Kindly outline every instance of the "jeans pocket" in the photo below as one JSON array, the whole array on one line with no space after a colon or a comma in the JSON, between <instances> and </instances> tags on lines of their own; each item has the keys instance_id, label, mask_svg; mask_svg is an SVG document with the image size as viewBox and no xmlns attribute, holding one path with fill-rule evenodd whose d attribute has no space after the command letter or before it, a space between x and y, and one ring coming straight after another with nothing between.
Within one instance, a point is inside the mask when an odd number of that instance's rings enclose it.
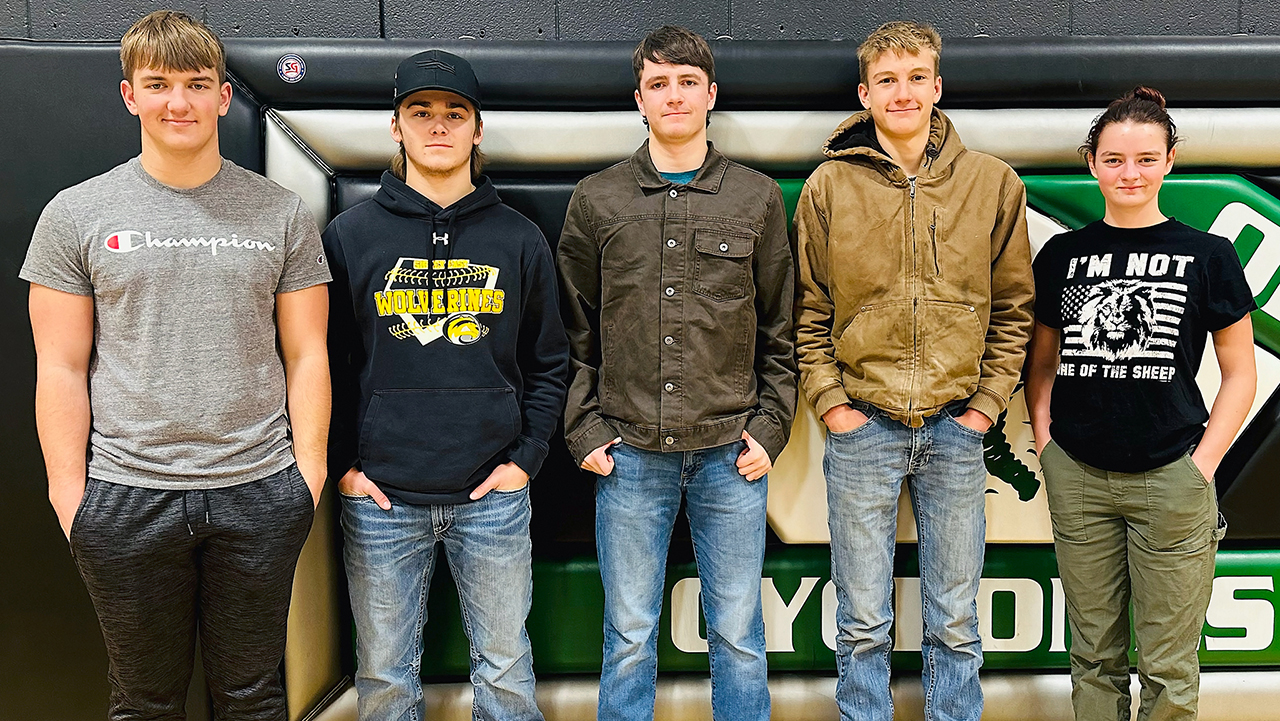
<instances>
[{"instance_id":1,"label":"jeans pocket","mask_svg":"<svg viewBox=\"0 0 1280 721\"><path fill-rule=\"evenodd\" d=\"M948 409L945 408L940 412L944 417L943 421L950 424L956 430L963 435L979 440L983 440L986 435L986 431L979 431L963 424L958 421L958 416L952 414ZM959 413L962 414L968 409L962 408Z\"/></svg>"}]
</instances>

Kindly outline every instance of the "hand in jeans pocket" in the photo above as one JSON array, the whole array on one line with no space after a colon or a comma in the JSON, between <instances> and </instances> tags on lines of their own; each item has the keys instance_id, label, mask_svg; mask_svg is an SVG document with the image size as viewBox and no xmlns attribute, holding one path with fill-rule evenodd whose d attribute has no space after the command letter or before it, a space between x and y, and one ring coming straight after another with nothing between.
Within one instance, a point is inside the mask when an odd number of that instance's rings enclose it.
<instances>
[{"instance_id":1,"label":"hand in jeans pocket","mask_svg":"<svg viewBox=\"0 0 1280 721\"><path fill-rule=\"evenodd\" d=\"M386 495L360 470L352 468L339 481L338 488L341 495L352 497L371 497L382 510L391 510L391 504Z\"/></svg>"}]
</instances>

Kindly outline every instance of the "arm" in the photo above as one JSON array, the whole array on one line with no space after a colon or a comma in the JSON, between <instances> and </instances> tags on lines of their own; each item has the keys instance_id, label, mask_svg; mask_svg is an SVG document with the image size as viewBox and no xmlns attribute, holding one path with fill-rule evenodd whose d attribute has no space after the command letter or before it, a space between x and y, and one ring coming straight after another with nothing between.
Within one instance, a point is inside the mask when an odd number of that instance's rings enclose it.
<instances>
[{"instance_id":1,"label":"arm","mask_svg":"<svg viewBox=\"0 0 1280 721\"><path fill-rule=\"evenodd\" d=\"M72 521L84 494L87 471L87 457L91 418L88 385L88 367L93 347L94 303L92 296L76 295L32 283L29 297L29 309L37 360L37 380L35 398L36 426L45 461L49 487L49 497L65 536L69 539Z\"/></svg>"},{"instance_id":2,"label":"arm","mask_svg":"<svg viewBox=\"0 0 1280 721\"><path fill-rule=\"evenodd\" d=\"M1034 289L1025 211L1026 201L1025 187L1012 170L1008 170L1000 207L991 237L991 304L978 390L969 401L969 412L978 412L987 418L982 428L997 420L1004 411L1017 383L1025 355L1025 347L1032 330L1032 308Z\"/></svg>"},{"instance_id":3,"label":"arm","mask_svg":"<svg viewBox=\"0 0 1280 721\"><path fill-rule=\"evenodd\" d=\"M795 265L788 236L785 208L780 189L775 186L769 199L762 237L752 257L757 325L754 364L758 400L755 413L745 426L749 437L755 439L767 454L762 460L765 466L759 475L767 472L788 441L796 405L796 372L793 337L794 271Z\"/></svg>"},{"instance_id":4,"label":"arm","mask_svg":"<svg viewBox=\"0 0 1280 721\"><path fill-rule=\"evenodd\" d=\"M1037 455L1041 454L1050 439L1050 404L1053 384L1059 364L1059 354L1060 334L1058 330L1037 322L1032 340L1029 345L1025 369L1025 397L1030 417Z\"/></svg>"},{"instance_id":5,"label":"arm","mask_svg":"<svg viewBox=\"0 0 1280 721\"><path fill-rule=\"evenodd\" d=\"M612 462L603 451L616 440L617 433L604 421L598 398L598 371L602 362L599 324L600 302L600 250L589 221L581 183L571 198L558 249L557 260L561 274L564 324L569 344L569 379L564 419L566 442L576 462L583 464L590 455L600 463L607 461L609 465L588 468L606 476L612 469Z\"/></svg>"},{"instance_id":6,"label":"arm","mask_svg":"<svg viewBox=\"0 0 1280 721\"><path fill-rule=\"evenodd\" d=\"M1220 389L1211 409L1209 421L1204 434L1191 457L1206 479L1212 479L1218 466L1243 423L1255 399L1257 378L1251 318L1246 314L1242 319L1212 334L1215 352L1220 366L1222 379Z\"/></svg>"},{"instance_id":7,"label":"arm","mask_svg":"<svg viewBox=\"0 0 1280 721\"><path fill-rule=\"evenodd\" d=\"M524 383L521 405L522 430L508 450L508 462L498 466L483 483L472 492L471 499L478 499L493 489L514 490L522 486L539 471L548 453L550 437L555 433L565 398L569 353L557 297L557 282L553 260L545 240L538 234L535 250L522 272L522 294L520 326L516 350L517 360Z\"/></svg>"},{"instance_id":8,"label":"arm","mask_svg":"<svg viewBox=\"0 0 1280 721\"><path fill-rule=\"evenodd\" d=\"M867 422L867 417L849 404L834 355L833 329L834 303L829 288L828 252L829 230L824 201L812 178L803 186L794 219L797 253L797 293L794 305L796 345L801 388L828 429L835 432L846 432Z\"/></svg>"},{"instance_id":9,"label":"arm","mask_svg":"<svg viewBox=\"0 0 1280 721\"><path fill-rule=\"evenodd\" d=\"M277 294L277 324L286 377L288 414L293 438L294 453L299 469L311 490L314 503L318 503L327 473L326 448L331 408L331 394L326 337L328 313L328 289L322 284L291 292Z\"/></svg>"}]
</instances>

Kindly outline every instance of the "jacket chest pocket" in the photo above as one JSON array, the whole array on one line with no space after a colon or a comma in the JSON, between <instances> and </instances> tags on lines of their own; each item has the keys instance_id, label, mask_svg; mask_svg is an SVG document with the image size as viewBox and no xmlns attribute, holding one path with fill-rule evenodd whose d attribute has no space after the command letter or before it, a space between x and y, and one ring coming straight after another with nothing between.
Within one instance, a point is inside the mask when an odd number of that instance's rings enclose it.
<instances>
[{"instance_id":1,"label":"jacket chest pocket","mask_svg":"<svg viewBox=\"0 0 1280 721\"><path fill-rule=\"evenodd\" d=\"M694 243L696 253L693 289L695 293L719 301L745 298L751 285L751 257L755 242L754 236L747 233L735 233L719 230L701 230L695 230Z\"/></svg>"}]
</instances>

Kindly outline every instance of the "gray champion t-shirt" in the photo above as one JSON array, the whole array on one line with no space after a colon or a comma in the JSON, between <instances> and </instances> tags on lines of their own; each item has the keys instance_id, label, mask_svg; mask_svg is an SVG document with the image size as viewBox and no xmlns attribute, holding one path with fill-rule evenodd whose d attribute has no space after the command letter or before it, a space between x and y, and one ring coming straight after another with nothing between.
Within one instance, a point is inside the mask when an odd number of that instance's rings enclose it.
<instances>
[{"instance_id":1,"label":"gray champion t-shirt","mask_svg":"<svg viewBox=\"0 0 1280 721\"><path fill-rule=\"evenodd\" d=\"M285 375L276 340L275 296L331 280L315 221L296 194L225 159L216 177L194 189L171 188L150 177L137 158L60 193L43 210L19 276L28 282L94 299L94 350L88 367L91 411L89 477L125 485L162 489L212 489L262 479L294 462L286 413Z\"/></svg>"}]
</instances>

